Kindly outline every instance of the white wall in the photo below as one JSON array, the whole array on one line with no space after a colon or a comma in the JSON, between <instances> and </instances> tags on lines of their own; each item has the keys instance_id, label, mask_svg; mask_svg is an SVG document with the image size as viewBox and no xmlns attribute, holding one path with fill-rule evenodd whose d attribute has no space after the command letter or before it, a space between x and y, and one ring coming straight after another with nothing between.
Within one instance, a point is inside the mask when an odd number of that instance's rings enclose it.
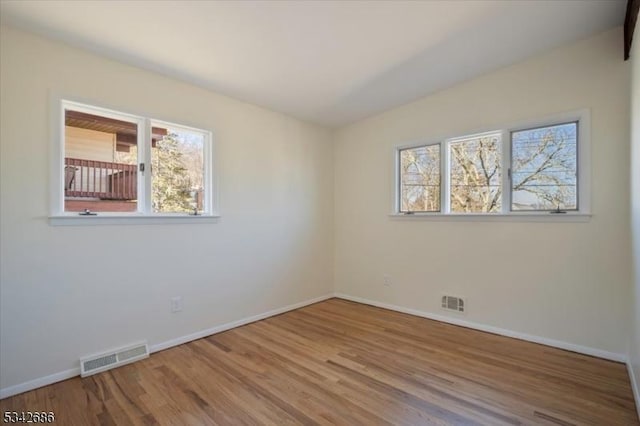
<instances>
[{"instance_id":1,"label":"white wall","mask_svg":"<svg viewBox=\"0 0 640 426\"><path fill-rule=\"evenodd\" d=\"M640 415L640 286L640 27L636 27L630 60L632 69L631 80L631 220L633 244L633 264L634 275L632 281L632 330L630 348L630 363L634 377L634 390L636 394L636 402L639 415Z\"/></svg>"},{"instance_id":2,"label":"white wall","mask_svg":"<svg viewBox=\"0 0 640 426\"><path fill-rule=\"evenodd\" d=\"M629 65L622 60L622 29L618 28L489 74L338 130L335 139L335 284L337 292L421 311L451 316L486 325L583 346L625 356L629 330L630 235L629 198ZM392 165L393 147L399 144L458 135L583 108L591 108L592 172L592 219L587 223L441 222L389 219L393 176ZM462 318L439 309L439 297L443 292L468 297L468 314ZM392 286L383 286L383 274L392 275Z\"/></svg>"},{"instance_id":3,"label":"white wall","mask_svg":"<svg viewBox=\"0 0 640 426\"><path fill-rule=\"evenodd\" d=\"M333 246L333 166L331 136L327 130L192 86L124 65L5 27L0 33L1 180L0 389L76 367L80 356L141 339L157 344L184 335L332 292ZM49 95L52 91L163 119L211 129L215 135L222 220L214 224L53 227L46 222L49 209L49 148L51 143ZM184 312L170 314L170 297L184 296Z\"/></svg>"}]
</instances>

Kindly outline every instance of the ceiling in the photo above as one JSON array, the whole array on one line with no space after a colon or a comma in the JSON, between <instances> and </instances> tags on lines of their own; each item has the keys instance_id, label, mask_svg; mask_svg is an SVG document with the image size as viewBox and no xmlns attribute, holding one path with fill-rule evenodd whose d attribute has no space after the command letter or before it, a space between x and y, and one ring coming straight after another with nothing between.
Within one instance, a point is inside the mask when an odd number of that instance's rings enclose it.
<instances>
[{"instance_id":1,"label":"ceiling","mask_svg":"<svg viewBox=\"0 0 640 426\"><path fill-rule=\"evenodd\" d=\"M332 127L346 124L410 101L565 43L623 24L626 0L568 1L250 1L21 1L1 0L0 7L2 22L83 48L128 64L157 72L309 121Z\"/></svg>"}]
</instances>

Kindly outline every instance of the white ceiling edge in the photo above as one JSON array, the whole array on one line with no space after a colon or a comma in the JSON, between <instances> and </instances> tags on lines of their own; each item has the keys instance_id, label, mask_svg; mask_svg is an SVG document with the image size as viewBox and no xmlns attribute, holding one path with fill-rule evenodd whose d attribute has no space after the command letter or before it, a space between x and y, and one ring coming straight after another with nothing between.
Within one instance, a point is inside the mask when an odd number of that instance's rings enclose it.
<instances>
[{"instance_id":1,"label":"white ceiling edge","mask_svg":"<svg viewBox=\"0 0 640 426\"><path fill-rule=\"evenodd\" d=\"M544 53L548 51L595 35L619 26L624 18L624 0L589 2L590 13L577 14L575 22L567 26L567 15L572 15L578 2L558 1L554 4L556 13L549 15L549 6L538 8L529 6L527 19L522 19L522 8L530 3L515 2L509 7L503 8L499 14L485 18L478 24L470 25L452 36L428 47L402 62L394 64L366 79L356 80L327 104L292 105L244 90L240 86L211 81L199 75L160 63L87 38L79 37L63 29L11 13L3 13L0 17L2 24L39 35L106 58L204 88L229 97L315 124L335 129L415 101L445 89ZM540 21L550 30L540 35ZM487 27L492 30L487 36Z\"/></svg>"}]
</instances>

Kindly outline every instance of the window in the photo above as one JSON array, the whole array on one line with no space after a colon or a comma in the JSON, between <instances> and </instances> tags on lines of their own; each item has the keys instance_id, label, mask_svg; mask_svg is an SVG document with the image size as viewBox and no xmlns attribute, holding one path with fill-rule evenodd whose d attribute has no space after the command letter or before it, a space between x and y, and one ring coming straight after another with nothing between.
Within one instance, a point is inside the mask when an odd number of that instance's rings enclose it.
<instances>
[{"instance_id":1,"label":"window","mask_svg":"<svg viewBox=\"0 0 640 426\"><path fill-rule=\"evenodd\" d=\"M396 163L397 194L394 203L396 212L401 214L478 215L558 214L589 214L588 171L588 111L583 111L535 123L528 123L486 133L450 138L434 143L398 148Z\"/></svg>"},{"instance_id":2,"label":"window","mask_svg":"<svg viewBox=\"0 0 640 426\"><path fill-rule=\"evenodd\" d=\"M142 123L134 117L105 111L100 111L76 105L66 105L64 109L64 212L82 212L86 210L93 212L134 212L138 210L138 194L137 175L139 162L137 152L138 137Z\"/></svg>"},{"instance_id":3,"label":"window","mask_svg":"<svg viewBox=\"0 0 640 426\"><path fill-rule=\"evenodd\" d=\"M212 215L213 209L211 173L211 134L207 131L155 120L68 101L61 101L60 155L55 172L56 188L52 215L87 216L107 215L132 216L175 215L193 216Z\"/></svg>"},{"instance_id":4,"label":"window","mask_svg":"<svg viewBox=\"0 0 640 426\"><path fill-rule=\"evenodd\" d=\"M440 144L435 144L421 147L400 150L400 170L402 178L400 179L401 185L401 202L400 211L403 212L440 212L440 195L441 191L440 180Z\"/></svg>"},{"instance_id":5,"label":"window","mask_svg":"<svg viewBox=\"0 0 640 426\"><path fill-rule=\"evenodd\" d=\"M512 158L511 181L511 188L512 210L542 211L547 210L578 210L578 169L577 147L578 133L578 122L557 125L523 130L511 132L511 154Z\"/></svg>"},{"instance_id":6,"label":"window","mask_svg":"<svg viewBox=\"0 0 640 426\"><path fill-rule=\"evenodd\" d=\"M204 155L207 136L205 132L190 130L173 125L156 122L152 122L152 129L163 129L163 135L152 143L151 158L152 191L151 196L152 209L154 213L173 213L202 211L204 207L204 184L205 180Z\"/></svg>"},{"instance_id":7,"label":"window","mask_svg":"<svg viewBox=\"0 0 640 426\"><path fill-rule=\"evenodd\" d=\"M450 211L456 213L487 213L501 211L501 135L493 134L474 136L448 141L449 157Z\"/></svg>"}]
</instances>

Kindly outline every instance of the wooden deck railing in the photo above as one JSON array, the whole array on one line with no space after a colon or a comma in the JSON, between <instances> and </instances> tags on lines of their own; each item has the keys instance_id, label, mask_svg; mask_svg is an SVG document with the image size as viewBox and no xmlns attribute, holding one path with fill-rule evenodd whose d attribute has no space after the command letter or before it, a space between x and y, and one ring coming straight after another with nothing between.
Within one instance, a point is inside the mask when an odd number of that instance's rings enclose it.
<instances>
[{"instance_id":1,"label":"wooden deck railing","mask_svg":"<svg viewBox=\"0 0 640 426\"><path fill-rule=\"evenodd\" d=\"M79 197L96 198L108 200L137 200L137 166L133 164L127 164L70 158L65 158L65 197Z\"/></svg>"}]
</instances>

